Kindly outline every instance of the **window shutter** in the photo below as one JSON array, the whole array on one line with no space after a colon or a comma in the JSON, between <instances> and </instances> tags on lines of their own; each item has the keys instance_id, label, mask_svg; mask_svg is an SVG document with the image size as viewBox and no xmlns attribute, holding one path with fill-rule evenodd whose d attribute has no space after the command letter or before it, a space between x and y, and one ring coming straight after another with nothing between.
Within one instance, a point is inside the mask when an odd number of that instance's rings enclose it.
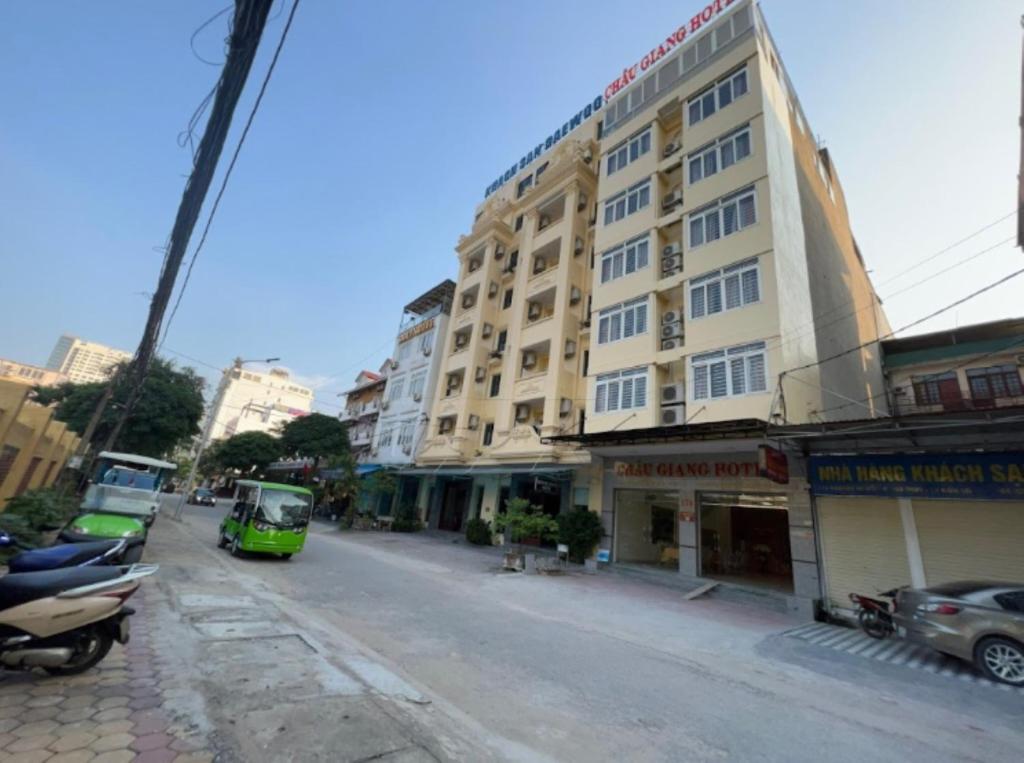
<instances>
[{"instance_id":1,"label":"window shutter","mask_svg":"<svg viewBox=\"0 0 1024 763\"><path fill-rule=\"evenodd\" d=\"M718 86L717 90L718 94L718 104L719 108L724 108L731 104L733 97L731 84L730 82L726 82Z\"/></svg>"},{"instance_id":2,"label":"window shutter","mask_svg":"<svg viewBox=\"0 0 1024 763\"><path fill-rule=\"evenodd\" d=\"M704 286L698 286L690 289L691 313L691 318L699 318L705 316L705 291Z\"/></svg>"},{"instance_id":3,"label":"window shutter","mask_svg":"<svg viewBox=\"0 0 1024 763\"><path fill-rule=\"evenodd\" d=\"M641 269L648 266L648 256L649 242L645 240L636 245L636 249L637 269Z\"/></svg>"},{"instance_id":4,"label":"window shutter","mask_svg":"<svg viewBox=\"0 0 1024 763\"><path fill-rule=\"evenodd\" d=\"M610 320L609 317L604 317L599 320L599 330L598 343L603 344L609 342L609 324Z\"/></svg>"},{"instance_id":5,"label":"window shutter","mask_svg":"<svg viewBox=\"0 0 1024 763\"><path fill-rule=\"evenodd\" d=\"M690 246L695 247L704 243L702 218L698 217L692 217L690 223Z\"/></svg>"},{"instance_id":6,"label":"window shutter","mask_svg":"<svg viewBox=\"0 0 1024 763\"><path fill-rule=\"evenodd\" d=\"M723 170L732 165L735 161L733 141L727 141L720 147L721 155L721 167Z\"/></svg>"},{"instance_id":7,"label":"window shutter","mask_svg":"<svg viewBox=\"0 0 1024 763\"><path fill-rule=\"evenodd\" d=\"M646 407L647 382L647 374L642 374L634 377L633 386L634 408L642 408Z\"/></svg>"},{"instance_id":8,"label":"window shutter","mask_svg":"<svg viewBox=\"0 0 1024 763\"><path fill-rule=\"evenodd\" d=\"M722 311L721 281L715 281L706 285L707 292L707 302L708 300L707 312L709 315L718 313Z\"/></svg>"},{"instance_id":9,"label":"window shutter","mask_svg":"<svg viewBox=\"0 0 1024 763\"><path fill-rule=\"evenodd\" d=\"M616 170L616 156L614 153L610 153L607 159L607 174L609 175L613 174Z\"/></svg>"},{"instance_id":10,"label":"window shutter","mask_svg":"<svg viewBox=\"0 0 1024 763\"><path fill-rule=\"evenodd\" d=\"M704 156L704 176L706 177L715 174L717 171L717 153L713 150L708 152Z\"/></svg>"},{"instance_id":11,"label":"window shutter","mask_svg":"<svg viewBox=\"0 0 1024 763\"><path fill-rule=\"evenodd\" d=\"M619 409L619 405L620 383L617 381L612 381L607 384L607 411L614 411Z\"/></svg>"},{"instance_id":12,"label":"window shutter","mask_svg":"<svg viewBox=\"0 0 1024 763\"><path fill-rule=\"evenodd\" d=\"M706 239L709 243L720 238L719 212L716 210L704 215L706 235Z\"/></svg>"},{"instance_id":13,"label":"window shutter","mask_svg":"<svg viewBox=\"0 0 1024 763\"><path fill-rule=\"evenodd\" d=\"M731 394L736 395L741 395L746 393L745 377L744 358L734 358L730 360Z\"/></svg>"},{"instance_id":14,"label":"window shutter","mask_svg":"<svg viewBox=\"0 0 1024 763\"><path fill-rule=\"evenodd\" d=\"M618 313L610 316L610 324L609 341L616 341L622 338L622 313Z\"/></svg>"},{"instance_id":15,"label":"window shutter","mask_svg":"<svg viewBox=\"0 0 1024 763\"><path fill-rule=\"evenodd\" d=\"M694 399L706 399L708 396L708 368L706 365L692 366L694 391L693 392Z\"/></svg>"},{"instance_id":16,"label":"window shutter","mask_svg":"<svg viewBox=\"0 0 1024 763\"><path fill-rule=\"evenodd\" d=\"M732 95L737 98L743 95L747 92L747 74L745 69L735 75L732 80L733 90Z\"/></svg>"},{"instance_id":17,"label":"window shutter","mask_svg":"<svg viewBox=\"0 0 1024 763\"><path fill-rule=\"evenodd\" d=\"M744 158L750 155L751 151L751 141L749 132L744 132L735 137L735 152L736 160Z\"/></svg>"},{"instance_id":18,"label":"window shutter","mask_svg":"<svg viewBox=\"0 0 1024 763\"><path fill-rule=\"evenodd\" d=\"M762 392L766 390L765 356L762 352L748 357L748 378L749 390L752 392Z\"/></svg>"},{"instance_id":19,"label":"window shutter","mask_svg":"<svg viewBox=\"0 0 1024 763\"><path fill-rule=\"evenodd\" d=\"M737 230L737 208L735 202L730 202L723 206L722 210L724 225L724 231L723 235L729 235L733 233Z\"/></svg>"},{"instance_id":20,"label":"window shutter","mask_svg":"<svg viewBox=\"0 0 1024 763\"><path fill-rule=\"evenodd\" d=\"M635 309L636 313L636 323L635 334L638 335L643 334L647 332L647 307L646 303L637 306Z\"/></svg>"},{"instance_id":21,"label":"window shutter","mask_svg":"<svg viewBox=\"0 0 1024 763\"><path fill-rule=\"evenodd\" d=\"M603 284L611 279L612 263L611 257L606 256L602 259L601 268L601 280Z\"/></svg>"},{"instance_id":22,"label":"window shutter","mask_svg":"<svg viewBox=\"0 0 1024 763\"><path fill-rule=\"evenodd\" d=\"M639 208L645 208L650 202L650 184L647 184L639 189Z\"/></svg>"},{"instance_id":23,"label":"window shutter","mask_svg":"<svg viewBox=\"0 0 1024 763\"><path fill-rule=\"evenodd\" d=\"M634 380L631 378L622 379L621 386L621 408L625 410L633 408L633 386Z\"/></svg>"},{"instance_id":24,"label":"window shutter","mask_svg":"<svg viewBox=\"0 0 1024 763\"><path fill-rule=\"evenodd\" d=\"M622 251L618 251L613 256L613 278L620 278L623 274L623 255Z\"/></svg>"},{"instance_id":25,"label":"window shutter","mask_svg":"<svg viewBox=\"0 0 1024 763\"><path fill-rule=\"evenodd\" d=\"M728 387L725 361L719 361L710 364L710 392L712 398L725 397L728 393Z\"/></svg>"},{"instance_id":26,"label":"window shutter","mask_svg":"<svg viewBox=\"0 0 1024 763\"><path fill-rule=\"evenodd\" d=\"M741 303L740 277L737 273L725 277L725 303L726 309L733 309L739 307Z\"/></svg>"},{"instance_id":27,"label":"window shutter","mask_svg":"<svg viewBox=\"0 0 1024 763\"><path fill-rule=\"evenodd\" d=\"M759 301L759 271L755 268L742 272L742 288L743 304L749 304Z\"/></svg>"},{"instance_id":28,"label":"window shutter","mask_svg":"<svg viewBox=\"0 0 1024 763\"><path fill-rule=\"evenodd\" d=\"M606 204L605 208L604 223L606 225L610 225L613 221L614 204Z\"/></svg>"},{"instance_id":29,"label":"window shutter","mask_svg":"<svg viewBox=\"0 0 1024 763\"><path fill-rule=\"evenodd\" d=\"M635 247L628 247L625 253L625 273L629 274L635 272L637 268L636 261L636 252Z\"/></svg>"},{"instance_id":30,"label":"window shutter","mask_svg":"<svg viewBox=\"0 0 1024 763\"><path fill-rule=\"evenodd\" d=\"M690 125L698 123L701 119L701 102L699 99L690 103L688 109L688 121ZM688 54L691 51L687 51Z\"/></svg>"},{"instance_id":31,"label":"window shutter","mask_svg":"<svg viewBox=\"0 0 1024 763\"><path fill-rule=\"evenodd\" d=\"M627 338L631 337L636 333L635 318L635 313L632 308L624 311L623 316L623 327L622 334L623 338Z\"/></svg>"},{"instance_id":32,"label":"window shutter","mask_svg":"<svg viewBox=\"0 0 1024 763\"><path fill-rule=\"evenodd\" d=\"M601 383L596 385L595 412L599 413L606 410L607 390L607 384Z\"/></svg>"},{"instance_id":33,"label":"window shutter","mask_svg":"<svg viewBox=\"0 0 1024 763\"><path fill-rule=\"evenodd\" d=\"M746 227L756 222L754 196L750 195L744 197L739 200L739 207L740 227Z\"/></svg>"}]
</instances>

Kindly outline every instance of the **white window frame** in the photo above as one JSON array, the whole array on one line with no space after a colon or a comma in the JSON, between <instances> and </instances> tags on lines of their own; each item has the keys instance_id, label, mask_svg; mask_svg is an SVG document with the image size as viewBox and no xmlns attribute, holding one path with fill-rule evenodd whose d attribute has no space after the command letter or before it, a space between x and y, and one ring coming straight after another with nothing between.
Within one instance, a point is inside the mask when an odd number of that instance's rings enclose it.
<instances>
[{"instance_id":1,"label":"white window frame","mask_svg":"<svg viewBox=\"0 0 1024 763\"><path fill-rule=\"evenodd\" d=\"M637 237L604 252L601 256L600 269L600 280L602 284L634 273L650 266L650 234L646 233L641 236Z\"/></svg>"},{"instance_id":2,"label":"white window frame","mask_svg":"<svg viewBox=\"0 0 1024 763\"><path fill-rule=\"evenodd\" d=\"M649 400L649 373L647 365L599 375L596 377L594 409L595 414L617 413L622 411L639 410L646 408Z\"/></svg>"},{"instance_id":3,"label":"white window frame","mask_svg":"<svg viewBox=\"0 0 1024 763\"><path fill-rule=\"evenodd\" d=\"M393 402L399 399L403 396L406 376L401 374L401 376L391 377L388 384L388 401Z\"/></svg>"},{"instance_id":4,"label":"white window frame","mask_svg":"<svg viewBox=\"0 0 1024 763\"><path fill-rule=\"evenodd\" d=\"M647 178L605 201L604 212L604 226L610 225L623 219L649 206L651 202L651 178Z\"/></svg>"},{"instance_id":5,"label":"white window frame","mask_svg":"<svg viewBox=\"0 0 1024 763\"><path fill-rule=\"evenodd\" d=\"M415 420L408 420L401 423L397 440L397 445L400 446L411 445L415 434Z\"/></svg>"},{"instance_id":6,"label":"white window frame","mask_svg":"<svg viewBox=\"0 0 1024 763\"><path fill-rule=\"evenodd\" d=\"M652 142L652 134L651 127L649 126L636 135L628 139L608 152L606 160L606 175L609 176L622 169L646 154L651 150Z\"/></svg>"},{"instance_id":7,"label":"white window frame","mask_svg":"<svg viewBox=\"0 0 1024 763\"><path fill-rule=\"evenodd\" d=\"M768 367L766 342L760 341L691 356L689 363L690 371L690 397L691 401L721 400L768 393ZM723 394L714 394L717 385L724 390Z\"/></svg>"},{"instance_id":8,"label":"white window frame","mask_svg":"<svg viewBox=\"0 0 1024 763\"><path fill-rule=\"evenodd\" d=\"M689 99L686 106L687 124L692 126L708 118L719 111L727 107L750 92L750 80L747 67L743 66L715 83ZM736 96L737 82L743 82L743 90Z\"/></svg>"},{"instance_id":9,"label":"white window frame","mask_svg":"<svg viewBox=\"0 0 1024 763\"><path fill-rule=\"evenodd\" d=\"M414 374L410 379L409 396L412 397L418 393L422 396L424 392L427 373L425 371Z\"/></svg>"},{"instance_id":10,"label":"white window frame","mask_svg":"<svg viewBox=\"0 0 1024 763\"><path fill-rule=\"evenodd\" d=\"M387 448L392 446L393 428L390 424L381 427L378 437L377 448Z\"/></svg>"},{"instance_id":11,"label":"white window frame","mask_svg":"<svg viewBox=\"0 0 1024 763\"><path fill-rule=\"evenodd\" d=\"M719 270L712 271L690 280L688 290L689 320L699 320L722 313L760 303L762 294L762 283L759 258L752 258Z\"/></svg>"},{"instance_id":12,"label":"white window frame","mask_svg":"<svg viewBox=\"0 0 1024 763\"><path fill-rule=\"evenodd\" d=\"M757 224L758 220L757 194L755 186L751 185L718 200L689 214L686 221L686 229L689 248L695 249L739 232ZM740 205L749 198L752 202L751 208L752 212L751 219L744 223L740 213L741 209ZM731 211L734 216L734 228L726 232L727 214ZM694 235L694 223L698 223L700 227L699 241ZM708 236L713 229L715 233L714 237Z\"/></svg>"},{"instance_id":13,"label":"white window frame","mask_svg":"<svg viewBox=\"0 0 1024 763\"><path fill-rule=\"evenodd\" d=\"M436 332L432 329L423 333L419 341L419 349L422 351L431 347L433 343L434 333Z\"/></svg>"},{"instance_id":14,"label":"white window frame","mask_svg":"<svg viewBox=\"0 0 1024 763\"><path fill-rule=\"evenodd\" d=\"M639 298L605 308L599 312L598 329L598 344L603 345L634 338L648 333L650 328L648 309L648 295ZM632 326L632 330L627 333L627 326Z\"/></svg>"},{"instance_id":15,"label":"white window frame","mask_svg":"<svg viewBox=\"0 0 1024 763\"><path fill-rule=\"evenodd\" d=\"M686 163L686 172L687 184L692 186L746 159L750 158L753 154L753 146L751 128L748 124L720 138L715 142L704 147L688 155ZM746 147L747 153L737 159L740 148L740 142L741 138L746 138ZM694 167L698 169L699 176L694 180ZM729 165L724 164L730 156Z\"/></svg>"}]
</instances>

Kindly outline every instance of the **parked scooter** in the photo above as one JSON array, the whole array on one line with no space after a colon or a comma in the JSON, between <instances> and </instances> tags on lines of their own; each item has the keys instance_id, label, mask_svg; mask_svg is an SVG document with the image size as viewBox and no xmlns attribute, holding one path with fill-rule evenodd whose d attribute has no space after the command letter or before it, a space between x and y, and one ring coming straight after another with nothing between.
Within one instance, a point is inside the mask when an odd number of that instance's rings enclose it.
<instances>
[{"instance_id":1,"label":"parked scooter","mask_svg":"<svg viewBox=\"0 0 1024 763\"><path fill-rule=\"evenodd\" d=\"M857 607L857 618L860 626L868 636L878 639L884 639L896 632L890 602L882 599L870 597L852 592L849 596L851 600ZM894 600L898 589L893 589L889 591L881 592L879 595Z\"/></svg>"},{"instance_id":2,"label":"parked scooter","mask_svg":"<svg viewBox=\"0 0 1024 763\"><path fill-rule=\"evenodd\" d=\"M141 579L157 572L157 565L134 564L129 567L101 566L71 567L47 571L16 573L0 577L0 667L8 669L28 669L39 667L54 675L70 675L84 672L101 661L109 651L114 641L126 644L129 638L129 616L135 612L123 604L138 589Z\"/></svg>"},{"instance_id":3,"label":"parked scooter","mask_svg":"<svg viewBox=\"0 0 1024 763\"><path fill-rule=\"evenodd\" d=\"M49 570L67 567L117 565L126 563L125 555L129 544L124 540L111 540L74 544L60 544L52 546L36 548L26 545L10 534L0 531L0 548L20 548L25 550L9 559L7 563L9 573L19 573Z\"/></svg>"}]
</instances>

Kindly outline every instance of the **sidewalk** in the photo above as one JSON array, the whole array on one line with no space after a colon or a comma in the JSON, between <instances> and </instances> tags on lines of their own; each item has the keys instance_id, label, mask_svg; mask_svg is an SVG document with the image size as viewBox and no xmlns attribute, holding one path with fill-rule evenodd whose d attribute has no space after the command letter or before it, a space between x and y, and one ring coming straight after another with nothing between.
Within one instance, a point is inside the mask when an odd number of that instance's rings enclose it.
<instances>
[{"instance_id":1,"label":"sidewalk","mask_svg":"<svg viewBox=\"0 0 1024 763\"><path fill-rule=\"evenodd\" d=\"M153 580L145 580L140 590L127 603L138 612L131 619L131 641L124 647L116 643L106 658L95 668L74 677L51 677L41 672L0 672L0 759L8 763L209 763L215 757L180 701L189 694L181 669L165 655L170 646L155 623L155 611L164 605L164 597Z\"/></svg>"}]
</instances>

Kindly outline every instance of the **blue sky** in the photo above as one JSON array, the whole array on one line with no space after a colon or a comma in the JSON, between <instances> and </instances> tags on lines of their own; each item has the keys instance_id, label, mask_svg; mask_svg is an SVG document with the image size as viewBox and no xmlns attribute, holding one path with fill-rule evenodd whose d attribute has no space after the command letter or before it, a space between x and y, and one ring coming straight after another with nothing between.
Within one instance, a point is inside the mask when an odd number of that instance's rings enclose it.
<instances>
[{"instance_id":1,"label":"blue sky","mask_svg":"<svg viewBox=\"0 0 1024 763\"><path fill-rule=\"evenodd\" d=\"M165 347L220 368L234 357L280 356L283 364L318 387L318 398L332 406L361 367L377 367L390 349L403 304L457 270L453 248L491 179L603 89L604 85L702 7L699 2L440 2L351 3L303 0L286 46ZM50 2L0 3L0 310L0 356L42 364L62 331L130 350L136 347L160 261L191 160L176 138L219 73L190 51L189 37L226 2ZM832 153L845 190L857 239L897 328L1022 265L1021 251L1004 244L917 287L906 288L1013 235L1012 218L895 280L900 271L1014 210L1019 141L1021 5L1013 0L813 2L766 0L761 5L813 130ZM1013 282L915 331L1021 314L1021 283ZM275 9L239 112L246 115L288 13ZM198 35L195 48L207 59L221 60L224 18ZM243 119L238 117L228 144L233 147Z\"/></svg>"}]
</instances>

